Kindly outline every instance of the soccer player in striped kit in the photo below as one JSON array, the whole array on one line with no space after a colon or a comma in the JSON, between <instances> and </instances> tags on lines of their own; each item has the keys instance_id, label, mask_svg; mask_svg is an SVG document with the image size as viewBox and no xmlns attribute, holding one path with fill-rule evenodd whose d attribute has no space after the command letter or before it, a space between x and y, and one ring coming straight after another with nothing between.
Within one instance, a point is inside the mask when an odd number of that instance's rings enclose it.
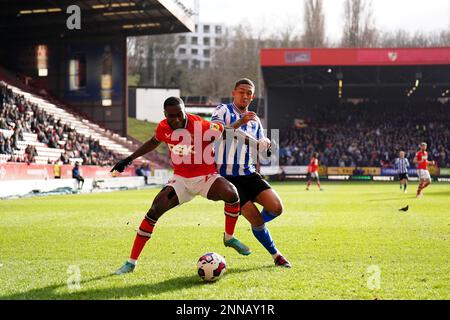
<instances>
[{"instance_id":1,"label":"soccer player in striped kit","mask_svg":"<svg viewBox=\"0 0 450 320\"><path fill-rule=\"evenodd\" d=\"M282 202L278 195L256 170L252 152L256 152L248 145L234 143L230 144L221 142L216 150L219 173L229 181L237 188L239 195L242 215L250 222L254 236L272 256L276 266L291 268L290 264L276 247L266 223L278 217L283 211ZM214 112L211 121L235 129L239 129L256 139L261 150L270 148L270 140L264 136L262 124L256 114L247 110L255 95L255 84L250 80L245 78L237 81L232 92L233 99L232 103L219 105ZM264 207L261 213L256 206L255 202Z\"/></svg>"},{"instance_id":2,"label":"soccer player in striped kit","mask_svg":"<svg viewBox=\"0 0 450 320\"><path fill-rule=\"evenodd\" d=\"M416 196L419 198L423 196L423 190L431 184L431 178L430 174L428 170L428 163L433 165L436 163L433 161L428 161L427 145L424 141L420 145L420 150L416 154L414 159L414 163L417 164L417 169L418 175L420 180Z\"/></svg>"},{"instance_id":3,"label":"soccer player in striped kit","mask_svg":"<svg viewBox=\"0 0 450 320\"><path fill-rule=\"evenodd\" d=\"M400 157L395 160L395 167L397 170L400 183L400 190L402 190L403 188L404 193L407 193L408 179L408 170L410 166L409 162L407 158L405 158L405 154L404 150L399 152L399 156Z\"/></svg>"},{"instance_id":4,"label":"soccer player in striped kit","mask_svg":"<svg viewBox=\"0 0 450 320\"><path fill-rule=\"evenodd\" d=\"M160 122L153 137L145 143L130 156L118 162L111 170L121 172L135 159L154 150L162 143L166 143L170 150L170 154L174 169L174 175L154 199L151 207L145 216L140 225L135 238L129 260L115 273L119 275L133 272L142 251L147 242L151 238L158 219L166 212L182 204L190 201L198 195L213 201L225 201L224 211L225 215L225 234L224 245L234 249L244 256L251 253L250 249L233 236L240 210L239 196L235 187L228 181L218 174L214 158L214 152L211 144L223 134L223 125L211 123L196 115L186 113L184 103L179 97L169 97L164 103L164 112L166 119Z\"/></svg>"}]
</instances>

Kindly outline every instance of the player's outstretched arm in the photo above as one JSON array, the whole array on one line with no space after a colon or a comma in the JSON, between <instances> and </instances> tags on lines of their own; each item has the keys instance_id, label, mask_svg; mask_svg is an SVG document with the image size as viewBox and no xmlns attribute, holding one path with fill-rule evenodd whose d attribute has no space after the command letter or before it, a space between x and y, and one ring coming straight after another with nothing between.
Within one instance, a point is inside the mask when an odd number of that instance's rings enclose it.
<instances>
[{"instance_id":1,"label":"player's outstretched arm","mask_svg":"<svg viewBox=\"0 0 450 320\"><path fill-rule=\"evenodd\" d=\"M126 158L117 162L110 172L117 171L121 173L125 170L126 167L132 163L132 161L147 153L152 151L157 148L160 144L162 142L158 141L155 137L152 137L151 139L146 142L140 147L132 154Z\"/></svg>"},{"instance_id":2,"label":"player's outstretched arm","mask_svg":"<svg viewBox=\"0 0 450 320\"><path fill-rule=\"evenodd\" d=\"M235 131L234 129L235 137L236 139L237 137L244 138L244 141L245 145L250 145L250 147L256 148L258 151L267 152L269 157L270 156L271 150L271 142L269 138L264 137L258 140L256 139L252 136L240 129L236 129Z\"/></svg>"}]
</instances>

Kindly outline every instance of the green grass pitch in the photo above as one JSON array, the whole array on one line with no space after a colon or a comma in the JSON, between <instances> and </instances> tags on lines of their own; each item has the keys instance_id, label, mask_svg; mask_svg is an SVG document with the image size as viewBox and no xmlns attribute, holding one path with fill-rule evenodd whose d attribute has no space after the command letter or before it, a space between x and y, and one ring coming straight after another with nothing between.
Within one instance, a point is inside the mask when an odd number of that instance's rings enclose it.
<instances>
[{"instance_id":1,"label":"green grass pitch","mask_svg":"<svg viewBox=\"0 0 450 320\"><path fill-rule=\"evenodd\" d=\"M135 272L124 276L111 275L128 257L136 229L159 189L95 194L47 197L0 201L0 299L266 299L450 299L450 184L434 184L426 189L423 199L415 199L414 193L417 183L412 183L408 194L403 194L396 183L324 183L325 192L320 192L314 185L308 193L304 183L274 183L274 187L283 199L285 210L282 216L268 224L277 246L293 264L293 269L276 268L270 256L252 235L248 222L241 216L235 234L252 248L253 253L246 257L238 255L233 249L224 247L222 241L224 225L223 204L198 197L188 203L165 214L158 222L153 237L145 248ZM196 273L196 262L201 255L213 251L226 257L227 271L224 277L215 283L203 283ZM405 212L397 210L409 204L409 211ZM77 277L81 280L79 286L75 286Z\"/></svg>"}]
</instances>

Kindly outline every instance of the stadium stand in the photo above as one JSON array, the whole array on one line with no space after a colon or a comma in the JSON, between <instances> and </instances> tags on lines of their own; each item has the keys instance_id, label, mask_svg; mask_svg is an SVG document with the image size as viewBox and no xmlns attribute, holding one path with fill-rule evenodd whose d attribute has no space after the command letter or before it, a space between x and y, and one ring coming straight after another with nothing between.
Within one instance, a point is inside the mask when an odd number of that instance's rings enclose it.
<instances>
[{"instance_id":1,"label":"stadium stand","mask_svg":"<svg viewBox=\"0 0 450 320\"><path fill-rule=\"evenodd\" d=\"M411 164L420 142L424 141L428 142L430 158L436 161L439 167L450 167L450 116L447 111L450 105L434 101L392 105L380 102L342 103L334 106L318 105L307 107L298 107L296 118L302 120L299 127L280 131L280 164L285 165L308 165L312 152L320 152L319 162L324 166L343 167L391 167L400 150L404 150Z\"/></svg>"},{"instance_id":2,"label":"stadium stand","mask_svg":"<svg viewBox=\"0 0 450 320\"><path fill-rule=\"evenodd\" d=\"M0 162L24 162L40 164L54 163L60 160L64 164L72 164L78 161L84 165L92 165L109 166L113 164L119 159L129 155L138 145L116 134L112 133L89 121L71 113L41 97L1 81L0 86ZM150 167L161 168L160 158L150 162Z\"/></svg>"}]
</instances>

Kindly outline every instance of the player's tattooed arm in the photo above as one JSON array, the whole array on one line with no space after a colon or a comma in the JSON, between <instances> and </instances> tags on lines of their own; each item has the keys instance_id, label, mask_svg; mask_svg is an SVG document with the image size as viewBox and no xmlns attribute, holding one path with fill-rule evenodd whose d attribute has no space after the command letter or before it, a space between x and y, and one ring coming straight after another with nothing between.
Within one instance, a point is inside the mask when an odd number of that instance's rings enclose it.
<instances>
[{"instance_id":1,"label":"player's tattooed arm","mask_svg":"<svg viewBox=\"0 0 450 320\"><path fill-rule=\"evenodd\" d=\"M253 121L258 121L258 117L255 112L250 111L245 113L244 113L242 118L238 120L230 125L233 129L237 129L239 128L250 121L255 120Z\"/></svg>"}]
</instances>

